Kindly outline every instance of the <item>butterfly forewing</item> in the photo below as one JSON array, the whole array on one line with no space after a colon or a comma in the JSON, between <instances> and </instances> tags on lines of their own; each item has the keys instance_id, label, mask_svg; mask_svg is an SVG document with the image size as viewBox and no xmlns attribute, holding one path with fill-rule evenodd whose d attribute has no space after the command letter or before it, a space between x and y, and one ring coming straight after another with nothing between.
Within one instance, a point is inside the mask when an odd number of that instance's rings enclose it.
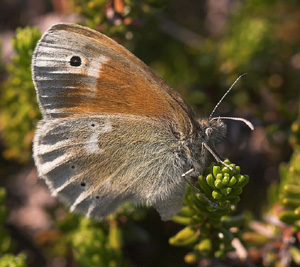
<instances>
[{"instance_id":1,"label":"butterfly forewing","mask_svg":"<svg viewBox=\"0 0 300 267\"><path fill-rule=\"evenodd\" d=\"M177 131L185 135L190 134L194 120L194 113L178 93L135 56L112 40L104 35L88 28L73 24L58 24L49 29L43 36L36 47L33 58L33 79L36 87L39 102L43 115L50 118L58 118L82 114L129 114L154 117L171 121Z\"/></svg>"}]
</instances>

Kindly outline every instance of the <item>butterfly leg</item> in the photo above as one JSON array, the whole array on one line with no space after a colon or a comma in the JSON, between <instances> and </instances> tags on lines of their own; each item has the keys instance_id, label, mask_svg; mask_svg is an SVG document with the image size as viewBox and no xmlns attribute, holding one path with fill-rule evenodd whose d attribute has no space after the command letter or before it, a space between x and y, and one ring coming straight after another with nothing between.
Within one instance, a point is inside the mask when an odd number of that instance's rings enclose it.
<instances>
[{"instance_id":1,"label":"butterfly leg","mask_svg":"<svg viewBox=\"0 0 300 267\"><path fill-rule=\"evenodd\" d=\"M191 171L195 169L192 169L187 172L183 174L182 175L182 176L187 183L188 184L190 185L195 192L200 194L209 204L212 208L216 209L218 206L218 204L214 202L213 202L206 197L204 193L199 190L196 186L192 184L186 176L186 174L191 173L189 172L193 172Z\"/></svg>"},{"instance_id":2,"label":"butterfly leg","mask_svg":"<svg viewBox=\"0 0 300 267\"><path fill-rule=\"evenodd\" d=\"M217 154L205 143L203 141L202 146L206 148L215 159L217 162L222 164L229 168L230 170L235 172L235 171L231 166L227 164L219 158Z\"/></svg>"}]
</instances>

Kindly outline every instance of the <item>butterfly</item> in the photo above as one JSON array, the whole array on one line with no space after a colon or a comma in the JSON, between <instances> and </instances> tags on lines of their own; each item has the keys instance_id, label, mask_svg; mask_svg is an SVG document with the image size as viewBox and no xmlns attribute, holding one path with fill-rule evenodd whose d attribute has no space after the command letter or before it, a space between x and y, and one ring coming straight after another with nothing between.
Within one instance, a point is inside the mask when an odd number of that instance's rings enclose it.
<instances>
[{"instance_id":1,"label":"butterfly","mask_svg":"<svg viewBox=\"0 0 300 267\"><path fill-rule=\"evenodd\" d=\"M186 180L183 176L197 177L208 166L208 153L219 159L211 148L224 139L226 132L226 127L221 118L197 119L192 109L175 90L140 60L123 47L108 37L94 30L74 24L63 23L54 25L43 34L35 49L32 60L32 76L42 117L38 124L33 143L33 155L39 176L45 180L52 193L69 206L71 211L78 212L92 218L100 219L113 212L125 201L155 207L163 220L167 220L180 211L187 186Z\"/></svg>"}]
</instances>

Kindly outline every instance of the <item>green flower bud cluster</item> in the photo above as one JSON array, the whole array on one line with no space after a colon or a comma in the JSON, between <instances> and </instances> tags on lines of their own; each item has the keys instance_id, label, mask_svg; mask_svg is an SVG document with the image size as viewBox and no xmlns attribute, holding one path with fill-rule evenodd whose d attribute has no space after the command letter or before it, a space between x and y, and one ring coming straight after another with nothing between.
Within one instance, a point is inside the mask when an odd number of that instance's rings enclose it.
<instances>
[{"instance_id":1,"label":"green flower bud cluster","mask_svg":"<svg viewBox=\"0 0 300 267\"><path fill-rule=\"evenodd\" d=\"M129 262L125 260L122 254L123 240L123 229L120 225L124 226L117 216L119 215L109 215L105 220L97 222L98 221L91 220L77 214L67 213L65 216L57 220L57 235L51 239L51 236L43 246L47 250L49 254L62 257L67 257L71 248L72 254L76 262L81 266L129 266Z\"/></svg>"},{"instance_id":2,"label":"green flower bud cluster","mask_svg":"<svg viewBox=\"0 0 300 267\"><path fill-rule=\"evenodd\" d=\"M224 165L220 166L213 163L207 169L204 175L199 176L198 180L194 185L202 194L196 192L189 186L181 212L173 217L173 221L187 226L169 240L170 244L176 246L193 246L193 251L187 254L185 258L185 262L192 263L201 257L214 258L224 258L227 252L233 249L231 243L233 239L237 234L237 228L243 224L245 218L242 215L234 216L229 215L235 210L235 205L239 202L243 187L248 183L249 179L247 175L240 174L240 167L230 163L228 159L224 162L232 168Z\"/></svg>"},{"instance_id":3,"label":"green flower bud cluster","mask_svg":"<svg viewBox=\"0 0 300 267\"><path fill-rule=\"evenodd\" d=\"M90 220L78 214L67 213L55 221L56 227L50 230L53 234L46 235L46 239L44 238L37 244L52 257L62 257L67 258L72 250L72 256L78 266L86 267L95 266L129 266L129 261L126 260L122 254L123 240L123 228L124 224L120 221L118 215L110 215L105 219L101 221Z\"/></svg>"},{"instance_id":4,"label":"green flower bud cluster","mask_svg":"<svg viewBox=\"0 0 300 267\"><path fill-rule=\"evenodd\" d=\"M273 231L274 239L270 239L270 235L263 235L263 232L252 232L245 233L243 236L244 243L253 247L263 247L268 248L259 250L266 254L261 256L267 266L277 266L281 265L288 266L300 266L300 250L298 245L300 228L300 141L300 117L292 124L290 139L289 137L290 144L294 151L289 163L282 163L280 166L280 183L277 185L273 184L268 190L268 196L270 205L267 218L272 218L272 220L265 220L264 225ZM288 261L282 261L282 251L286 250L286 255L288 255ZM273 224L274 220L277 217L286 224ZM286 240L290 240L288 244Z\"/></svg>"},{"instance_id":5,"label":"green flower bud cluster","mask_svg":"<svg viewBox=\"0 0 300 267\"><path fill-rule=\"evenodd\" d=\"M69 238L70 244L73 250L74 256L76 261L82 266L128 266L122 259L122 232L115 219L111 215L106 226L102 223L97 223L88 219L81 217L79 226L74 232L70 233Z\"/></svg>"},{"instance_id":6,"label":"green flower bud cluster","mask_svg":"<svg viewBox=\"0 0 300 267\"><path fill-rule=\"evenodd\" d=\"M130 262L125 258L122 252L123 246L123 233L129 233L131 241L143 241L147 240L147 234L142 227L134 226L127 224L127 220L140 220L145 217L147 211L145 207L135 207L131 204L125 203L123 207L119 209L117 213L106 217L99 221L87 219L81 215L72 213L67 213L55 221L57 227L53 230L56 234L49 235L47 240L43 239L39 245L49 254L58 257L68 257L71 248L75 261L81 266L130 266Z\"/></svg>"},{"instance_id":7,"label":"green flower bud cluster","mask_svg":"<svg viewBox=\"0 0 300 267\"><path fill-rule=\"evenodd\" d=\"M295 151L293 155L289 164L281 166L281 175L282 181L281 179L280 196L280 201L285 210L280 213L279 218L282 221L288 224L293 225L299 230L300 228L300 146Z\"/></svg>"}]
</instances>

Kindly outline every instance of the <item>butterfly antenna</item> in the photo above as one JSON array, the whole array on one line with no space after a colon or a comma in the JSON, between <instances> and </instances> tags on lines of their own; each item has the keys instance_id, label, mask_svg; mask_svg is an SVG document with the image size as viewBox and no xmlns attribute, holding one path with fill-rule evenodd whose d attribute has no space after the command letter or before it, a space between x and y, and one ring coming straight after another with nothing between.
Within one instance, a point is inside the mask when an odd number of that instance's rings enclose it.
<instances>
[{"instance_id":1,"label":"butterfly antenna","mask_svg":"<svg viewBox=\"0 0 300 267\"><path fill-rule=\"evenodd\" d=\"M206 148L210 154L214 157L218 164L219 163L220 163L229 168L231 171L236 172L236 170L231 167L231 166L227 164L219 158L219 156L204 142L203 141L202 146Z\"/></svg>"},{"instance_id":2,"label":"butterfly antenna","mask_svg":"<svg viewBox=\"0 0 300 267\"><path fill-rule=\"evenodd\" d=\"M227 91L216 105L211 113L209 117L209 120L211 120L212 116L220 104L226 96L231 90L238 81L243 77L247 75L247 73L245 73L243 74L238 77Z\"/></svg>"},{"instance_id":3,"label":"butterfly antenna","mask_svg":"<svg viewBox=\"0 0 300 267\"><path fill-rule=\"evenodd\" d=\"M254 130L254 128L253 124L249 121L243 118L235 117L214 117L216 118L212 118L211 121L214 120L219 119L232 120L244 122L251 130Z\"/></svg>"}]
</instances>

